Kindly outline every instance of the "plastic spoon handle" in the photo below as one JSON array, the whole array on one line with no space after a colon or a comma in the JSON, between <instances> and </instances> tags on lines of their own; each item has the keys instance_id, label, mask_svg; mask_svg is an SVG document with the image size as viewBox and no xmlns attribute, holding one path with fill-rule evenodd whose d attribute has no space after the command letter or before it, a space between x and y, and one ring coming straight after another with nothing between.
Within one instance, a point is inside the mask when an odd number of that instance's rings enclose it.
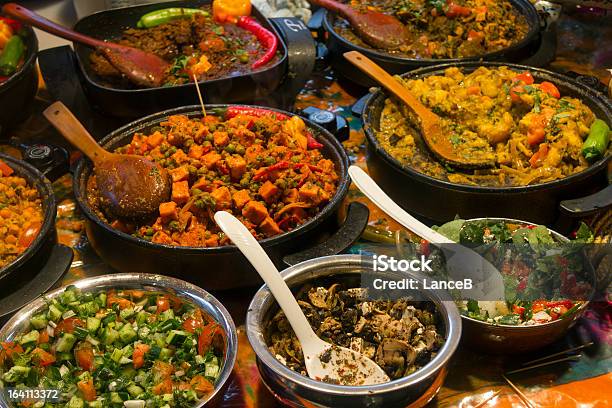
<instances>
[{"instance_id":1,"label":"plastic spoon handle","mask_svg":"<svg viewBox=\"0 0 612 408\"><path fill-rule=\"evenodd\" d=\"M239 220L229 213L224 211L215 212L214 218L217 224L223 231L240 250L253 266L267 285L286 316L306 354L316 353L320 348L313 349L308 345L316 345L322 342L315 334L295 298L273 263L260 245L245 226Z\"/></svg>"},{"instance_id":2,"label":"plastic spoon handle","mask_svg":"<svg viewBox=\"0 0 612 408\"><path fill-rule=\"evenodd\" d=\"M355 165L349 167L349 174L352 180L363 193L380 208L405 227L419 236L432 243L450 244L454 244L454 242L441 234L434 231L430 228L416 219L404 210L389 197L365 171Z\"/></svg>"},{"instance_id":3,"label":"plastic spoon handle","mask_svg":"<svg viewBox=\"0 0 612 408\"><path fill-rule=\"evenodd\" d=\"M113 154L103 149L66 106L61 102L55 102L46 109L43 113L46 118L51 122L62 135L96 164L107 159Z\"/></svg>"}]
</instances>

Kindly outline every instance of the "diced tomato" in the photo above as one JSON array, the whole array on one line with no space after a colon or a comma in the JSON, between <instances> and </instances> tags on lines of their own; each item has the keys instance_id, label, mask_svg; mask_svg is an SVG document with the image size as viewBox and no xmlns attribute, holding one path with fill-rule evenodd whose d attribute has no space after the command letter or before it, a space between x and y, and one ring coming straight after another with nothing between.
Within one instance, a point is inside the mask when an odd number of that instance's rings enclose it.
<instances>
[{"instance_id":1,"label":"diced tomato","mask_svg":"<svg viewBox=\"0 0 612 408\"><path fill-rule=\"evenodd\" d=\"M172 364L166 363L159 360L156 360L153 364L152 373L153 371L154 376L159 378L161 379L170 378L174 370Z\"/></svg>"},{"instance_id":2,"label":"diced tomato","mask_svg":"<svg viewBox=\"0 0 612 408\"><path fill-rule=\"evenodd\" d=\"M213 391L214 389L214 385L204 377L200 375L195 375L190 382L191 387L197 394L200 398L205 395Z\"/></svg>"},{"instance_id":3,"label":"diced tomato","mask_svg":"<svg viewBox=\"0 0 612 408\"><path fill-rule=\"evenodd\" d=\"M520 315L522 317L525 310L525 308L521 306L515 305L513 305L512 308L513 313Z\"/></svg>"},{"instance_id":4,"label":"diced tomato","mask_svg":"<svg viewBox=\"0 0 612 408\"><path fill-rule=\"evenodd\" d=\"M118 304L121 310L132 307L134 303L127 299L118 296L114 293L112 293L112 292L108 294L107 299L107 307L112 308L113 304Z\"/></svg>"},{"instance_id":5,"label":"diced tomato","mask_svg":"<svg viewBox=\"0 0 612 408\"><path fill-rule=\"evenodd\" d=\"M42 349L37 347L32 352L32 357L34 362L41 367L45 367L55 362L56 360L54 356L50 353Z\"/></svg>"},{"instance_id":6,"label":"diced tomato","mask_svg":"<svg viewBox=\"0 0 612 408\"><path fill-rule=\"evenodd\" d=\"M4 162L5 161L0 160L0 172L2 172L2 176L9 176L13 174L14 172L15 171Z\"/></svg>"},{"instance_id":7,"label":"diced tomato","mask_svg":"<svg viewBox=\"0 0 612 408\"><path fill-rule=\"evenodd\" d=\"M12 358L13 354L17 353L18 354L25 352L21 346L22 345L17 344L13 342L2 342L1 344L3 352L7 357Z\"/></svg>"},{"instance_id":8,"label":"diced tomato","mask_svg":"<svg viewBox=\"0 0 612 408\"><path fill-rule=\"evenodd\" d=\"M467 38L468 41L479 41L479 42L484 39L485 36L483 32L479 31L471 30L469 30Z\"/></svg>"},{"instance_id":9,"label":"diced tomato","mask_svg":"<svg viewBox=\"0 0 612 408\"><path fill-rule=\"evenodd\" d=\"M132 361L133 359L133 365L135 369L139 369L140 368L144 365L145 359L145 354L150 350L150 346L146 344L137 344L134 349L133 356Z\"/></svg>"},{"instance_id":10,"label":"diced tomato","mask_svg":"<svg viewBox=\"0 0 612 408\"><path fill-rule=\"evenodd\" d=\"M49 343L50 338L48 333L46 329L44 329L39 332L39 336L37 344L42 344Z\"/></svg>"},{"instance_id":11,"label":"diced tomato","mask_svg":"<svg viewBox=\"0 0 612 408\"><path fill-rule=\"evenodd\" d=\"M534 168L538 167L545 158L548 153L549 149L548 144L542 143L544 144L541 144L538 151L532 155L532 156L529 161L532 168ZM529 137L528 140L529 142Z\"/></svg>"},{"instance_id":12,"label":"diced tomato","mask_svg":"<svg viewBox=\"0 0 612 408\"><path fill-rule=\"evenodd\" d=\"M201 334L198 339L198 353L203 356L207 353L211 346L216 336L224 336L223 329L215 322L211 322L202 328Z\"/></svg>"},{"instance_id":13,"label":"diced tomato","mask_svg":"<svg viewBox=\"0 0 612 408\"><path fill-rule=\"evenodd\" d=\"M161 313L170 309L170 301L167 297L161 296L157 298L157 308L156 313Z\"/></svg>"},{"instance_id":14,"label":"diced tomato","mask_svg":"<svg viewBox=\"0 0 612 408\"><path fill-rule=\"evenodd\" d=\"M73 333L76 326L77 327L85 327L85 322L78 318L72 317L70 318L64 319L58 323L56 327L54 332L56 337L63 333Z\"/></svg>"},{"instance_id":15,"label":"diced tomato","mask_svg":"<svg viewBox=\"0 0 612 408\"><path fill-rule=\"evenodd\" d=\"M94 386L93 379L90 378L89 380L85 380L78 382L77 386L83 397L86 401L92 401L96 399L96 391Z\"/></svg>"},{"instance_id":16,"label":"diced tomato","mask_svg":"<svg viewBox=\"0 0 612 408\"><path fill-rule=\"evenodd\" d=\"M532 75L528 72L526 71L522 73L517 75L512 80L516 82L521 81L526 85L530 85L534 83L534 79Z\"/></svg>"},{"instance_id":17,"label":"diced tomato","mask_svg":"<svg viewBox=\"0 0 612 408\"><path fill-rule=\"evenodd\" d=\"M570 309L574 306L574 302L570 300L563 300L561 301L554 301L548 302L547 307L551 308L554 307L562 306L566 308L566 309Z\"/></svg>"},{"instance_id":18,"label":"diced tomato","mask_svg":"<svg viewBox=\"0 0 612 408\"><path fill-rule=\"evenodd\" d=\"M91 371L93 367L94 359L94 354L93 349L90 343L85 341L80 343L75 349L75 358L78 366L87 371Z\"/></svg>"},{"instance_id":19,"label":"diced tomato","mask_svg":"<svg viewBox=\"0 0 612 408\"><path fill-rule=\"evenodd\" d=\"M532 311L534 314L547 308L547 303L549 303L545 300L537 300L532 303Z\"/></svg>"},{"instance_id":20,"label":"diced tomato","mask_svg":"<svg viewBox=\"0 0 612 408\"><path fill-rule=\"evenodd\" d=\"M510 95L513 102L519 102L521 101L520 94L525 93L524 89L522 85L516 85L518 86L513 86L510 90Z\"/></svg>"},{"instance_id":21,"label":"diced tomato","mask_svg":"<svg viewBox=\"0 0 612 408\"><path fill-rule=\"evenodd\" d=\"M471 9L456 4L452 2L450 2L447 7L445 11L445 15L450 18L453 18L459 16L469 16L471 13Z\"/></svg>"},{"instance_id":22,"label":"diced tomato","mask_svg":"<svg viewBox=\"0 0 612 408\"><path fill-rule=\"evenodd\" d=\"M560 93L558 89L554 84L550 82L545 81L537 85L539 89L551 96L555 98L560 98Z\"/></svg>"},{"instance_id":23,"label":"diced tomato","mask_svg":"<svg viewBox=\"0 0 612 408\"><path fill-rule=\"evenodd\" d=\"M193 316L186 319L185 320L182 325L183 329L191 333L195 333L196 329L204 327L204 323L202 317L201 312L199 309L194 312Z\"/></svg>"},{"instance_id":24,"label":"diced tomato","mask_svg":"<svg viewBox=\"0 0 612 408\"><path fill-rule=\"evenodd\" d=\"M168 394L172 393L173 383L170 377L167 377L158 384L152 387L152 390L153 394L157 395Z\"/></svg>"}]
</instances>

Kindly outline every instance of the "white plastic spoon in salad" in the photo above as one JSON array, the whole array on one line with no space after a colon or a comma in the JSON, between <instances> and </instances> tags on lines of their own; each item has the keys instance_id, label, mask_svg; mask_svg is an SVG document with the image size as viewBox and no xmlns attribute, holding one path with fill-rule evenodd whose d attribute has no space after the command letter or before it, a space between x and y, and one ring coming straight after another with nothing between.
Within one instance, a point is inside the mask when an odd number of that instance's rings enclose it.
<instances>
[{"instance_id":1,"label":"white plastic spoon in salad","mask_svg":"<svg viewBox=\"0 0 612 408\"><path fill-rule=\"evenodd\" d=\"M254 267L266 284L286 316L300 343L303 351L306 369L310 378L321 381L353 386L378 384L390 381L384 370L372 360L360 353L350 349L334 345L324 341L315 334L294 296L273 263L251 233L239 220L229 213L224 211L219 211L214 216L216 223L238 248Z\"/></svg>"},{"instance_id":2,"label":"white plastic spoon in salad","mask_svg":"<svg viewBox=\"0 0 612 408\"><path fill-rule=\"evenodd\" d=\"M493 302L505 301L503 277L497 268L482 256L471 249L455 242L430 228L409 214L390 198L364 170L357 166L353 165L348 170L351 179L364 195L395 220L409 230L441 249L445 254L448 277L456 281L468 279L472 279L473 283L472 289L461 289L462 297L466 299L472 299L482 301L486 309L495 307Z\"/></svg>"}]
</instances>

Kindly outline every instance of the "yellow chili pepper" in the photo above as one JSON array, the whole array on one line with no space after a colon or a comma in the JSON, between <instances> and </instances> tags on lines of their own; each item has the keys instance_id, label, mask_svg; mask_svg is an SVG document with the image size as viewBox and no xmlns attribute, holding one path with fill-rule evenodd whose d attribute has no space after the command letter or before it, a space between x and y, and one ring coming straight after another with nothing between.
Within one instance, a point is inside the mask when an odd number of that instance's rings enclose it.
<instances>
[{"instance_id":1,"label":"yellow chili pepper","mask_svg":"<svg viewBox=\"0 0 612 408\"><path fill-rule=\"evenodd\" d=\"M214 0L212 6L214 19L218 22L230 22L235 23L239 17L251 15L251 4L250 0Z\"/></svg>"}]
</instances>

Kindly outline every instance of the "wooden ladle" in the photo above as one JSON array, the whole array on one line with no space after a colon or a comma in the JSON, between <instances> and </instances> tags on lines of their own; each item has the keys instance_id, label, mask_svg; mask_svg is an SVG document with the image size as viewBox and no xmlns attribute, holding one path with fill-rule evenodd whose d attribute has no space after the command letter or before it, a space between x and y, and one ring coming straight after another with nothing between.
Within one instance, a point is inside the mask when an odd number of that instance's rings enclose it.
<instances>
[{"instance_id":1,"label":"wooden ladle","mask_svg":"<svg viewBox=\"0 0 612 408\"><path fill-rule=\"evenodd\" d=\"M135 48L93 38L74 31L53 22L20 5L13 3L7 3L2 8L3 13L16 19L50 33L69 40L87 45L100 51L115 68L136 84L147 87L160 87L167 75L170 64L156 55Z\"/></svg>"},{"instance_id":2,"label":"wooden ladle","mask_svg":"<svg viewBox=\"0 0 612 408\"><path fill-rule=\"evenodd\" d=\"M442 119L426 107L401 84L383 69L374 62L356 50L344 53L345 58L405 103L419 119L419 124L422 136L426 144L434 155L442 161L454 167L470 169L492 167L495 163L492 148L488 145L483 149L472 149L468 144L460 143L454 143L451 137L453 133L451 129L443 123Z\"/></svg>"},{"instance_id":3,"label":"wooden ladle","mask_svg":"<svg viewBox=\"0 0 612 408\"><path fill-rule=\"evenodd\" d=\"M103 209L111 215L121 219L135 220L144 219L154 216L157 212L161 203L169 201L171 194L171 181L168 172L156 163L142 156L113 153L104 150L93 138L64 104L60 102L55 102L42 113L63 136L93 161L97 187L100 197L100 203Z\"/></svg>"},{"instance_id":4,"label":"wooden ladle","mask_svg":"<svg viewBox=\"0 0 612 408\"><path fill-rule=\"evenodd\" d=\"M308 0L313 4L337 13L346 19L358 36L371 46L378 48L390 50L396 49L407 42L410 36L406 26L396 18L394 16L370 10L362 12L347 5L334 0Z\"/></svg>"}]
</instances>

